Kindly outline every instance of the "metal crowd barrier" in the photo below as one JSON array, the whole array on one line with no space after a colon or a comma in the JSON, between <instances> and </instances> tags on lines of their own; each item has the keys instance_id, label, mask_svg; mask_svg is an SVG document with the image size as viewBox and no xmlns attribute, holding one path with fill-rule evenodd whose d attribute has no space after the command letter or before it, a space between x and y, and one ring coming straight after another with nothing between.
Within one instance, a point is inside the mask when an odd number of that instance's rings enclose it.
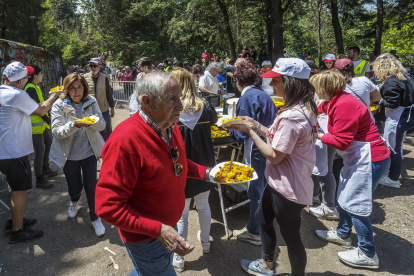
<instances>
[{"instance_id":1,"label":"metal crowd barrier","mask_svg":"<svg viewBox=\"0 0 414 276\"><path fill-rule=\"evenodd\" d=\"M113 96L115 103L115 108L120 101L121 105L123 103L129 103L131 95L134 93L135 89L135 82L133 81L110 81L110 84L113 90Z\"/></svg>"}]
</instances>

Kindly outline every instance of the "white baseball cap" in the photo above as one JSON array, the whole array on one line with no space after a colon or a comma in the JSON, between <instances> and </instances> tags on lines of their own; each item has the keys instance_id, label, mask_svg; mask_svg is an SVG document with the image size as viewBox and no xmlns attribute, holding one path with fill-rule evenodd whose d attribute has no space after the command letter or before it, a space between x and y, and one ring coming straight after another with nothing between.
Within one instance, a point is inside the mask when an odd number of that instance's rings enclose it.
<instances>
[{"instance_id":1,"label":"white baseball cap","mask_svg":"<svg viewBox=\"0 0 414 276\"><path fill-rule=\"evenodd\" d=\"M22 79L28 75L30 75L34 73L34 68L30 66L25 66L20 62L13 62L8 65L7 66L3 72L3 75L11 82L17 81Z\"/></svg>"},{"instance_id":2,"label":"white baseball cap","mask_svg":"<svg viewBox=\"0 0 414 276\"><path fill-rule=\"evenodd\" d=\"M310 67L303 60L296 58L279 58L276 63L275 67L271 70L261 75L262 78L274 78L281 75L288 76L300 79L308 79L311 71Z\"/></svg>"},{"instance_id":3,"label":"white baseball cap","mask_svg":"<svg viewBox=\"0 0 414 276\"><path fill-rule=\"evenodd\" d=\"M327 62L332 62L336 60L334 59L336 59L334 54L329 54L325 56L324 61Z\"/></svg>"}]
</instances>

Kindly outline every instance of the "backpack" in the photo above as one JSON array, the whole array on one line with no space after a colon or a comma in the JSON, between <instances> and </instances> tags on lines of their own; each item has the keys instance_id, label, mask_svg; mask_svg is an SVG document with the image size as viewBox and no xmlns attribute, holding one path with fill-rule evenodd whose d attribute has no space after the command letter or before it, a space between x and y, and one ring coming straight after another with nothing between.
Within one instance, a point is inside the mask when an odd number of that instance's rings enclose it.
<instances>
[{"instance_id":1,"label":"backpack","mask_svg":"<svg viewBox=\"0 0 414 276\"><path fill-rule=\"evenodd\" d=\"M411 104L414 104L414 77L412 76L407 72L403 75L408 79L404 82L406 87L406 88L404 92L404 100L410 99Z\"/></svg>"}]
</instances>

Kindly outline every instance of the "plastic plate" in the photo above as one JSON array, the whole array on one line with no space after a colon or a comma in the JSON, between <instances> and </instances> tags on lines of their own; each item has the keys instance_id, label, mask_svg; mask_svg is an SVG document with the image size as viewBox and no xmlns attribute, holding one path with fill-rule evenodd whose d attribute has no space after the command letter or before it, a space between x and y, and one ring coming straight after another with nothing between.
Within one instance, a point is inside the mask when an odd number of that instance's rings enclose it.
<instances>
[{"instance_id":1,"label":"plastic plate","mask_svg":"<svg viewBox=\"0 0 414 276\"><path fill-rule=\"evenodd\" d=\"M220 168L221 167L219 166L224 167L225 163L228 163L229 161L225 162L223 162L216 165L210 172L210 180L212 183L229 185L245 183L249 181L252 181L258 179L258 175L257 175L256 171L253 172L251 180L239 182L223 183L219 183L214 181L214 177L219 170ZM236 164L245 166L247 165L237 162L233 162L233 164Z\"/></svg>"}]
</instances>

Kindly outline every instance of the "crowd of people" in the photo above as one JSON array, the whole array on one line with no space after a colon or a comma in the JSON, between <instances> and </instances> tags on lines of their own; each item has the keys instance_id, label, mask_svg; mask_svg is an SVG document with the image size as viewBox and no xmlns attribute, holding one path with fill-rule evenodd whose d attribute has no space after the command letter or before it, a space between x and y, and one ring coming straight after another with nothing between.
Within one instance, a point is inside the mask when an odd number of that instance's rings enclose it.
<instances>
[{"instance_id":1,"label":"crowd of people","mask_svg":"<svg viewBox=\"0 0 414 276\"><path fill-rule=\"evenodd\" d=\"M321 204L308 210L317 219L338 220L337 230L313 230L320 239L350 248L338 254L339 259L350 266L374 269L379 267L373 230L369 217L373 210L372 197L378 184L399 189L402 166L402 148L406 132L414 128L414 118L411 114L414 103L414 80L393 53L381 54L370 61L361 59L359 47L349 47L348 56L327 54L321 66L317 66L309 51L305 50L296 58L280 58L273 64L263 48L259 54L252 46L244 48L239 59L224 62L215 54L211 57L206 49L193 66L168 58L155 67L150 57L142 57L124 72L111 66L106 73L101 58L91 58L85 70L71 66L62 74L64 90L53 93L45 100L38 84L44 76L38 66L25 66L19 62L10 63L3 72L5 84L0 86L0 170L6 177L11 190L11 212L4 231L10 234L9 243L32 241L42 237L43 231L31 229L38 220L25 218L27 192L32 188L32 174L28 155L34 152L34 171L37 189L51 189L55 186L46 179L59 173L50 168L50 160L63 170L68 186L69 197L68 216L75 219L83 188L86 194L91 222L97 237L103 236L106 231L101 219L117 228L138 275L174 275L185 268L185 257L195 248L187 242L190 201L194 198L198 214L200 229L197 236L204 254L210 253L211 214L208 195L216 184L210 182L210 171L216 164L210 128L218 122L218 114L210 98L225 95L237 99L235 115L244 119L244 124L229 126L227 130L230 136L244 146L244 163L254 169L259 178L249 182L250 215L245 227L232 231L237 240L262 247L262 256L256 260L241 260L241 266L247 273L255 275L274 275L277 237L273 222L275 218L287 246L292 276L305 275L307 256L300 232L302 211L307 205ZM121 123L112 132L111 117L115 116L114 101L110 85L111 74L113 79L127 81L130 117ZM351 234L353 225L358 237L358 247L351 247ZM277 109L271 96L284 98L284 105ZM89 116L96 118L96 123L88 124L77 120ZM339 173L334 171L333 162L339 159L342 165ZM97 181L97 163L101 157L103 162ZM372 115L371 106L380 105L380 111Z\"/></svg>"}]
</instances>

